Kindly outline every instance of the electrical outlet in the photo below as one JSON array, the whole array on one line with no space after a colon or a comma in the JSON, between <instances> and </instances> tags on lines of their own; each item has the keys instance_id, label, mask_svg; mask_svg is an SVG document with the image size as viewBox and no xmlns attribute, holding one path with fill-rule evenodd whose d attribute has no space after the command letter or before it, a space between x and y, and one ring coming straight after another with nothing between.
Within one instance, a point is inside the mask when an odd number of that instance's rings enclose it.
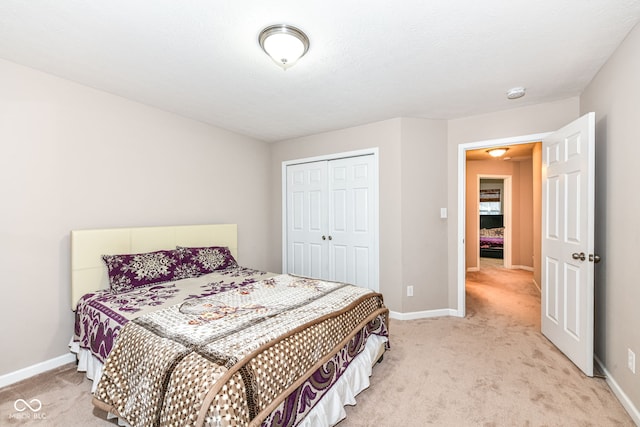
<instances>
[{"instance_id":1,"label":"electrical outlet","mask_svg":"<svg viewBox=\"0 0 640 427\"><path fill-rule=\"evenodd\" d=\"M407 286L407 295L408 297L412 297L413 295L413 286Z\"/></svg>"},{"instance_id":2,"label":"electrical outlet","mask_svg":"<svg viewBox=\"0 0 640 427\"><path fill-rule=\"evenodd\" d=\"M635 375L635 353L630 349L628 349L628 367Z\"/></svg>"}]
</instances>

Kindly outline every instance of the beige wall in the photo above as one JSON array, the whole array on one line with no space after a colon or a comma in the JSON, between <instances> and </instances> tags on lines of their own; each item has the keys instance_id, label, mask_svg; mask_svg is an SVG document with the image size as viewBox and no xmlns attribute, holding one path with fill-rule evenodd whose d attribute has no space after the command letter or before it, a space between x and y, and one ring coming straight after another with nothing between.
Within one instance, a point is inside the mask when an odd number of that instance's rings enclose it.
<instances>
[{"instance_id":1,"label":"beige wall","mask_svg":"<svg viewBox=\"0 0 640 427\"><path fill-rule=\"evenodd\" d=\"M519 241L513 243L519 245L519 258L513 260L513 264L526 267L533 268L533 186L533 166L532 159L519 162L520 176L520 184L518 190L519 206L518 225Z\"/></svg>"},{"instance_id":2,"label":"beige wall","mask_svg":"<svg viewBox=\"0 0 640 427\"><path fill-rule=\"evenodd\" d=\"M439 207L446 207L446 196L444 188L430 186L434 182L441 182L446 173L445 164L442 160L446 143L446 126L444 122L421 119L398 118L361 126L272 144L271 182L272 186L271 269L282 270L282 162L286 161L376 147L379 149L379 181L380 203L379 218L380 240L380 291L385 295L385 302L392 310L401 312L442 308L447 304L446 273L436 262L444 262L442 251L446 246L446 223L439 219ZM426 282L422 274L427 268L423 259L431 259L435 262L428 269L430 280ZM414 285L414 297L409 301L406 296L404 285Z\"/></svg>"},{"instance_id":3,"label":"beige wall","mask_svg":"<svg viewBox=\"0 0 640 427\"><path fill-rule=\"evenodd\" d=\"M402 277L404 286L410 285L414 286L414 297L406 297L406 288L401 289L403 301L402 312L415 312L445 308L447 304L448 294L445 284L447 280L445 265L447 261L447 222L453 219L440 219L440 208L447 207L446 187L443 182L446 172L446 122L420 119L402 118L401 150L402 184L401 192L402 202Z\"/></svg>"},{"instance_id":4,"label":"beige wall","mask_svg":"<svg viewBox=\"0 0 640 427\"><path fill-rule=\"evenodd\" d=\"M541 290L541 235L542 205L542 144L539 143L534 146L532 153L532 187L533 209L532 227L533 249L533 275L536 286Z\"/></svg>"},{"instance_id":5,"label":"beige wall","mask_svg":"<svg viewBox=\"0 0 640 427\"><path fill-rule=\"evenodd\" d=\"M448 121L448 171L447 180L449 213L448 232L448 267L449 307L456 308L458 299L458 245L463 244L464 236L459 236L457 227L458 203L458 148L459 144L547 132L556 130L579 117L579 98L575 97L559 101L541 104Z\"/></svg>"},{"instance_id":6,"label":"beige wall","mask_svg":"<svg viewBox=\"0 0 640 427\"><path fill-rule=\"evenodd\" d=\"M0 358L0 376L68 353L67 345L73 330L73 317L70 307L70 278L69 233L71 229L177 224L231 222L239 223L239 260L244 265L266 268L269 219L259 207L269 206L268 167L269 149L267 144L82 86L8 62L0 60L0 139L2 147L0 158L0 201L0 267L3 291L0 301L0 341L3 349Z\"/></svg>"},{"instance_id":7,"label":"beige wall","mask_svg":"<svg viewBox=\"0 0 640 427\"><path fill-rule=\"evenodd\" d=\"M466 235L465 239L466 269L472 269L477 268L479 219L478 214L479 193L478 184L479 176L493 175L510 176L512 183L511 217L512 223L512 233L511 262L513 266L533 267L533 239L532 218L533 214L532 181L532 159L525 159L521 161L482 160L471 160L466 162Z\"/></svg>"},{"instance_id":8,"label":"beige wall","mask_svg":"<svg viewBox=\"0 0 640 427\"><path fill-rule=\"evenodd\" d=\"M596 112L596 230L595 250L603 259L595 268L595 288L596 332L595 349L597 356L636 408L640 411L640 282L638 270L638 249L640 245L640 198L637 186L640 181L640 170L637 165L640 154L640 78L640 27L637 25L583 93L580 105L581 113ZM627 349L636 353L636 375L627 368Z\"/></svg>"}]
</instances>

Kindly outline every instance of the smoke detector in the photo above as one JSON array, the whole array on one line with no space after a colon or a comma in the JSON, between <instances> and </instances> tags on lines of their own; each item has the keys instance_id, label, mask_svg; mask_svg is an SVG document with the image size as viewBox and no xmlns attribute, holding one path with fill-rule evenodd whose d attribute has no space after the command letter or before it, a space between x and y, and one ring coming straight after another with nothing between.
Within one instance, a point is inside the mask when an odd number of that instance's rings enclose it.
<instances>
[{"instance_id":1,"label":"smoke detector","mask_svg":"<svg viewBox=\"0 0 640 427\"><path fill-rule=\"evenodd\" d=\"M525 95L526 89L523 87L516 87L509 89L507 92L507 98L510 99L517 99L522 97Z\"/></svg>"}]
</instances>

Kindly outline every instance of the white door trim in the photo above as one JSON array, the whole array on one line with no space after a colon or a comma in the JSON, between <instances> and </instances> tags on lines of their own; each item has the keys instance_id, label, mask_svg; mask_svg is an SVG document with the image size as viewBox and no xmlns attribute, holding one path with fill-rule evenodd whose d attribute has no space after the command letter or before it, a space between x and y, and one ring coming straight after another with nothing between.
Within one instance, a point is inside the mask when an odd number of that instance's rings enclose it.
<instances>
[{"instance_id":1,"label":"white door trim","mask_svg":"<svg viewBox=\"0 0 640 427\"><path fill-rule=\"evenodd\" d=\"M466 262L465 249L465 232L466 210L465 196L466 194L466 151L470 150L500 146L522 144L540 141L551 133L550 132L542 133L512 137L464 143L458 145L458 182L457 205L458 212L457 225L457 239L456 239L458 251L457 258L457 288L458 292L457 305L457 317L463 317L466 315L465 279L466 275L465 260Z\"/></svg>"},{"instance_id":2,"label":"white door trim","mask_svg":"<svg viewBox=\"0 0 640 427\"><path fill-rule=\"evenodd\" d=\"M502 175L480 174L477 177L477 189L480 190L480 179L502 179L504 187L504 197L503 226L505 229L503 239L503 267L508 269L512 268L512 259L511 255L512 245L512 175ZM480 269L480 245L478 244L476 252L476 267ZM480 230L480 226L476 228L476 242L479 242L480 238L479 234ZM476 205L476 217L479 218L479 202Z\"/></svg>"},{"instance_id":3,"label":"white door trim","mask_svg":"<svg viewBox=\"0 0 640 427\"><path fill-rule=\"evenodd\" d=\"M282 206L282 272L287 272L287 192L286 184L287 182L287 166L320 161L326 161L338 159L368 155L373 155L374 177L374 183L373 194L374 196L373 229L375 233L373 249L374 253L374 265L378 266L375 270L373 280L377 289L379 290L379 207L379 149L375 147L365 149L324 155L285 161L282 162L281 176Z\"/></svg>"}]
</instances>

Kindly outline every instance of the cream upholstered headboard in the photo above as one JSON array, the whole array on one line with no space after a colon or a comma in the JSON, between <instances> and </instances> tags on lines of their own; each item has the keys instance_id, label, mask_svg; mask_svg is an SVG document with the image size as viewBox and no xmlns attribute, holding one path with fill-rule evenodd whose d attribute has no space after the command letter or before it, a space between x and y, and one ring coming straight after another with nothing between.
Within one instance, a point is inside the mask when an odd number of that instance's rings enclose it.
<instances>
[{"instance_id":1,"label":"cream upholstered headboard","mask_svg":"<svg viewBox=\"0 0 640 427\"><path fill-rule=\"evenodd\" d=\"M102 259L103 254L127 254L147 252L166 249L173 249L177 246L197 247L214 246L225 246L229 248L233 256L237 259L237 224L210 224L208 225L193 225L149 227L79 230L71 230L71 306L74 311L79 299L85 294L101 289L108 289L109 285L106 266Z\"/></svg>"}]
</instances>

